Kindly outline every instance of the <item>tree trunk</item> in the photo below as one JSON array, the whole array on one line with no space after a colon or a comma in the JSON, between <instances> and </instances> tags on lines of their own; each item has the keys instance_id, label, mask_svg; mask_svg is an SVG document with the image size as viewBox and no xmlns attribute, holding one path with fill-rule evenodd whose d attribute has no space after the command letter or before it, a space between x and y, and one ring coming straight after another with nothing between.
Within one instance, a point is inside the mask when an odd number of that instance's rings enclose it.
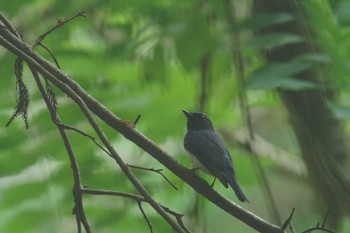
<instances>
[{"instance_id":1,"label":"tree trunk","mask_svg":"<svg viewBox=\"0 0 350 233\"><path fill-rule=\"evenodd\" d=\"M310 180L315 192L316 198L316 206L323 215L329 210L329 216L327 221L327 225L336 230L341 222L343 216L350 208L350 196L349 161L349 149L344 127L344 123L334 117L327 105L327 101L331 101L335 99L337 93L332 88L327 89L332 83L331 77L327 77L326 69L319 66L299 73L294 78L310 81L316 84L317 88L296 91L290 90L278 90L281 98L289 113L291 123L298 140L304 162L305 162ZM297 20L264 29L261 33L277 32L282 33L292 33L308 39L313 33L312 25L308 20L306 14L296 0L292 1L286 0L257 0L255 4L255 11L262 13L288 13L294 16ZM300 55L316 52L320 52L316 45L307 39L304 41L286 45L269 50L265 55L268 62L286 62ZM322 73L323 81L321 81L320 73Z\"/></svg>"}]
</instances>

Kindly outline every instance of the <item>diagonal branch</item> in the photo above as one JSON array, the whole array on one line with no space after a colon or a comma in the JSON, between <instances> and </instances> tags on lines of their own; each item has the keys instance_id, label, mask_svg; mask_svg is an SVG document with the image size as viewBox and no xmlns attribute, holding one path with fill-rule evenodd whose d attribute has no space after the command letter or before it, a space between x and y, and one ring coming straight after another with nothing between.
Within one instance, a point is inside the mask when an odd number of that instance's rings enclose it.
<instances>
[{"instance_id":1,"label":"diagonal branch","mask_svg":"<svg viewBox=\"0 0 350 233\"><path fill-rule=\"evenodd\" d=\"M109 152L109 154L116 162L125 174L135 187L141 194L143 196L147 199L150 204L177 232L185 232L177 223L173 221L170 217L162 208L158 203L154 201L152 197L133 174L115 150L107 138L104 133L100 128L90 113L89 109L87 107L80 97L74 92L71 89L67 88L67 93L76 103L79 106L89 122L99 137L106 148ZM50 74L45 74L49 80Z\"/></svg>"},{"instance_id":2,"label":"diagonal branch","mask_svg":"<svg viewBox=\"0 0 350 233\"><path fill-rule=\"evenodd\" d=\"M124 124L122 120L116 116L79 86L79 85L35 52L31 50L29 45L19 40L6 28L0 27L0 44L33 66L42 74L65 93L72 97L72 93L78 95L87 107L90 110L110 126L122 134L126 138L133 142L165 166L180 178L190 185L194 189L220 208L260 232L281 233L280 227L270 223L264 220L229 200L211 188L206 181L197 176L190 170L180 165L174 158L170 156L153 142L135 129Z\"/></svg>"},{"instance_id":3,"label":"diagonal branch","mask_svg":"<svg viewBox=\"0 0 350 233\"><path fill-rule=\"evenodd\" d=\"M11 33L17 37L20 38L20 36L16 29L15 29L5 16L0 11L0 21L5 25L5 29L6 27L9 31L10 30Z\"/></svg>"}]
</instances>

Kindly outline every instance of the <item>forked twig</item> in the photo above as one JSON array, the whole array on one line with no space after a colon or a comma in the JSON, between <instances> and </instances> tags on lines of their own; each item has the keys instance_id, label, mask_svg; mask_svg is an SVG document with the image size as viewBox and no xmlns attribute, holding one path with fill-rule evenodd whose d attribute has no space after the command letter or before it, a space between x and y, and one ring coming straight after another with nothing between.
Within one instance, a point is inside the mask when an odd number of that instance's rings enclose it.
<instances>
[{"instance_id":1,"label":"forked twig","mask_svg":"<svg viewBox=\"0 0 350 233\"><path fill-rule=\"evenodd\" d=\"M308 229L302 232L303 233L309 233L315 231L321 231L331 233L337 233L334 230L328 229L325 227L326 221L328 217L329 213L329 210L328 210L324 218L321 227L318 221L316 225L317 226Z\"/></svg>"},{"instance_id":2,"label":"forked twig","mask_svg":"<svg viewBox=\"0 0 350 233\"><path fill-rule=\"evenodd\" d=\"M87 233L91 233L90 226L85 214L83 207L82 194L81 192L82 184L79 167L75 157L75 155L68 137L64 129L60 123L60 118L57 112L53 108L50 102L49 98L41 81L38 72L35 68L30 65L29 66L35 80L44 100L51 115L52 122L55 122L63 140L70 162L73 175L74 184L73 188L74 206L73 210L76 218L77 225L77 229L78 233L82 233L81 223L83 225Z\"/></svg>"},{"instance_id":3,"label":"forked twig","mask_svg":"<svg viewBox=\"0 0 350 233\"><path fill-rule=\"evenodd\" d=\"M96 138L76 128L66 125L63 124L59 122L54 122L57 124L63 127L67 130L71 130L76 132L84 136L89 138L90 139L101 149L107 154L110 155L109 151L107 150L101 145L96 141Z\"/></svg>"},{"instance_id":4,"label":"forked twig","mask_svg":"<svg viewBox=\"0 0 350 233\"><path fill-rule=\"evenodd\" d=\"M138 166L127 164L127 166L133 168L143 170L154 172L155 172L161 175L167 182L168 183L176 190L178 190L178 189L166 176L162 173L163 169L162 169L146 168Z\"/></svg>"},{"instance_id":5,"label":"forked twig","mask_svg":"<svg viewBox=\"0 0 350 233\"><path fill-rule=\"evenodd\" d=\"M66 20L64 20L64 18L57 19L57 21L56 25L46 32L38 37L38 39L37 39L32 47L33 48L34 48L42 42L45 38L48 35L55 30L72 20L76 18L77 17L81 16L82 17L86 17L86 16L83 11L82 11L71 17Z\"/></svg>"},{"instance_id":6,"label":"forked twig","mask_svg":"<svg viewBox=\"0 0 350 233\"><path fill-rule=\"evenodd\" d=\"M291 221L295 210L295 208L293 208L290 215L285 221L281 227L281 230L284 231L286 230L284 229L286 229L288 225L291 225Z\"/></svg>"},{"instance_id":7,"label":"forked twig","mask_svg":"<svg viewBox=\"0 0 350 233\"><path fill-rule=\"evenodd\" d=\"M106 190L98 190L87 188L83 188L82 191L83 194L99 195L118 196L127 198L132 199L137 202L139 203L143 202L150 203L143 197L135 194L123 192L114 191ZM191 233L191 232L185 225L182 220L183 214L180 214L176 212L161 204L159 204L164 210L165 211L175 217L180 226L181 226L186 233Z\"/></svg>"},{"instance_id":8,"label":"forked twig","mask_svg":"<svg viewBox=\"0 0 350 233\"><path fill-rule=\"evenodd\" d=\"M39 45L45 49L50 55L52 58L58 69L62 69L61 68L58 62L58 61L51 50L43 44L41 42L37 45Z\"/></svg>"}]
</instances>

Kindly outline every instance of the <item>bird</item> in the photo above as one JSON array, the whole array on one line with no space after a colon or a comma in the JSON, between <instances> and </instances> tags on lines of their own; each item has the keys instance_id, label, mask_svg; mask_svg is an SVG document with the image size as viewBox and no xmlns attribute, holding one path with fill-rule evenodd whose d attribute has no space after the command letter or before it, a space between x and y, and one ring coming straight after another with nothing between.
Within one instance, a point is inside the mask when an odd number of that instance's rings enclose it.
<instances>
[{"instance_id":1,"label":"bird","mask_svg":"<svg viewBox=\"0 0 350 233\"><path fill-rule=\"evenodd\" d=\"M189 152L191 161L198 168L207 173L215 177L212 185L213 187L216 177L226 188L231 187L240 201L245 202L249 202L246 196L245 196L236 179L236 175L234 165L223 139L216 133L212 123L206 114L199 112L190 112L183 109L183 112L187 118L187 132L184 138L184 147Z\"/></svg>"}]
</instances>

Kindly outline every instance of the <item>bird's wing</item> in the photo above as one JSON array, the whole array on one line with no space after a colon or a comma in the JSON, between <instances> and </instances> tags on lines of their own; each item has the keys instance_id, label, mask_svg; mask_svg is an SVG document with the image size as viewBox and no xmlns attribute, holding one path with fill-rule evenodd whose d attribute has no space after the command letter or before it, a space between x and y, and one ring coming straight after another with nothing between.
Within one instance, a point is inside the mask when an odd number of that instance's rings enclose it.
<instances>
[{"instance_id":1,"label":"bird's wing","mask_svg":"<svg viewBox=\"0 0 350 233\"><path fill-rule=\"evenodd\" d=\"M188 132L185 137L185 148L198 159L201 164L211 173L220 180L220 182L227 188L229 184L236 194L239 199L244 202L248 200L242 191L239 185L236 180L235 173L232 160L226 147L222 139L214 131L204 130Z\"/></svg>"},{"instance_id":2,"label":"bird's wing","mask_svg":"<svg viewBox=\"0 0 350 233\"><path fill-rule=\"evenodd\" d=\"M233 176L232 179L235 176L232 161L225 145L220 136L213 131L204 130L201 130L188 133L185 138L185 148L197 158L208 170L211 173L215 176L226 186L227 180L229 177Z\"/></svg>"}]
</instances>

